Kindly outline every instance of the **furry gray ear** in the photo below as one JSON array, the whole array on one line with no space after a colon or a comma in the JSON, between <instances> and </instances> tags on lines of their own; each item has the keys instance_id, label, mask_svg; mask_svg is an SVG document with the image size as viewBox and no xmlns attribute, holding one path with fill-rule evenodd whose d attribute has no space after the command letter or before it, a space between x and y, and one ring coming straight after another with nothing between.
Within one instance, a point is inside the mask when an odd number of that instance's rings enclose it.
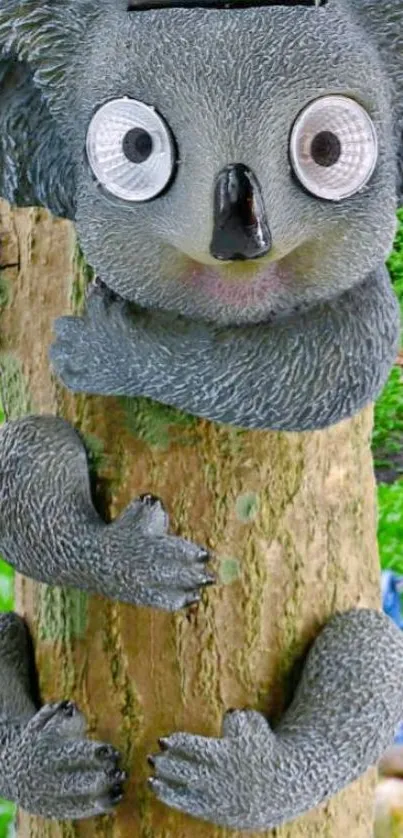
<instances>
[{"instance_id":1,"label":"furry gray ear","mask_svg":"<svg viewBox=\"0 0 403 838\"><path fill-rule=\"evenodd\" d=\"M77 0L0 0L0 195L17 206L42 205L58 216L74 218L75 177L73 164L59 124L58 115L68 106L64 95L68 89L68 75L74 68L74 54L89 18L102 10L103 1Z\"/></svg>"},{"instance_id":2,"label":"furry gray ear","mask_svg":"<svg viewBox=\"0 0 403 838\"><path fill-rule=\"evenodd\" d=\"M403 0L347 0L352 9L378 48L384 64L387 69L393 85L393 104L396 116L395 124L399 163L399 168L397 189L399 206L403 206Z\"/></svg>"},{"instance_id":3,"label":"furry gray ear","mask_svg":"<svg viewBox=\"0 0 403 838\"><path fill-rule=\"evenodd\" d=\"M100 16L113 11L127 11L128 0L47 0L0 0L0 44L6 52L13 52L18 59L26 61L32 71L35 84L41 89L53 115L65 112L69 89L69 79L74 71L75 57L82 48L85 34L90 24Z\"/></svg>"},{"instance_id":4,"label":"furry gray ear","mask_svg":"<svg viewBox=\"0 0 403 838\"><path fill-rule=\"evenodd\" d=\"M68 112L72 86L69 82L74 74L75 56L81 47L86 28L97 16L114 10L123 12L127 10L128 0L0 0L0 195L17 206L42 205L58 216L74 219L75 183L74 167L64 137L63 118Z\"/></svg>"},{"instance_id":5,"label":"furry gray ear","mask_svg":"<svg viewBox=\"0 0 403 838\"><path fill-rule=\"evenodd\" d=\"M65 144L61 140L56 125L40 92L34 84L32 72L26 63L18 61L11 55L0 57L0 196L16 206L43 206L57 216L73 219L75 214L74 201L75 190L74 169Z\"/></svg>"}]
</instances>

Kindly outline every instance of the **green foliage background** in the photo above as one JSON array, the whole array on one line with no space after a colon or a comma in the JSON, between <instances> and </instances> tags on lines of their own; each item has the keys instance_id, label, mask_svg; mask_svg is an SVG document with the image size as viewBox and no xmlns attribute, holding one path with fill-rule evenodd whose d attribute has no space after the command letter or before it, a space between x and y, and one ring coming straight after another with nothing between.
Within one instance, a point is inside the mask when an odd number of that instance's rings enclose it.
<instances>
[{"instance_id":1,"label":"green foliage background","mask_svg":"<svg viewBox=\"0 0 403 838\"><path fill-rule=\"evenodd\" d=\"M14 600L13 571L11 567L0 559L0 612L12 610ZM11 804L5 801L0 801L0 838L11 838L14 834L14 827L13 823L14 819L15 807ZM0 406L0 422L4 422L4 415Z\"/></svg>"},{"instance_id":2,"label":"green foliage background","mask_svg":"<svg viewBox=\"0 0 403 838\"><path fill-rule=\"evenodd\" d=\"M390 483L378 483L378 535L381 565L382 569L391 568L403 575L403 368L394 367L391 373L389 379L375 407L375 423L372 444L375 466L386 468L392 460L395 468L400 454L402 476ZM399 226L393 251L387 263L401 305L403 322L403 209L398 212ZM0 559L0 611L7 611L13 609L13 570ZM0 801L0 838L11 838L15 835L13 823L15 807L7 802ZM0 422L4 422L4 416L0 406ZM403 349L403 328L401 345Z\"/></svg>"},{"instance_id":3,"label":"green foliage background","mask_svg":"<svg viewBox=\"0 0 403 838\"><path fill-rule=\"evenodd\" d=\"M403 367L394 367L383 391L375 406L375 422L372 443L375 467L382 465L389 456L395 463L400 457L401 477L391 484L378 483L378 542L382 569L390 568L403 575ZM398 213L399 225L393 251L387 263L395 289L400 302L403 323L403 208ZM403 329L402 327L401 348L403 348ZM378 451L382 451L383 457L379 456Z\"/></svg>"}]
</instances>

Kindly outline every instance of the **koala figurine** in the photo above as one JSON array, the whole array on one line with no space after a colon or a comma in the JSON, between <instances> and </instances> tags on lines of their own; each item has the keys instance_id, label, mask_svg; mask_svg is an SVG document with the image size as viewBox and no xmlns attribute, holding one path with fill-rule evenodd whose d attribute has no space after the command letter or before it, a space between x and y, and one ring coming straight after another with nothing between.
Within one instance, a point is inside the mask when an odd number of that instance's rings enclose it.
<instances>
[{"instance_id":1,"label":"koala figurine","mask_svg":"<svg viewBox=\"0 0 403 838\"><path fill-rule=\"evenodd\" d=\"M0 11L0 126L0 194L16 205L42 204L56 214L73 219L85 256L112 295L100 290L89 301L85 317L66 317L56 322L56 340L49 357L67 388L92 393L142 395L209 419L245 427L296 431L322 428L349 417L378 396L397 353L400 315L384 263L393 243L401 176L400 163L403 102L403 0L268 0L254 3L242 0L2 0Z\"/></svg>"},{"instance_id":2,"label":"koala figurine","mask_svg":"<svg viewBox=\"0 0 403 838\"><path fill-rule=\"evenodd\" d=\"M0 614L0 796L16 803L28 812L47 818L68 819L80 819L110 812L123 797L123 784L128 775L119 767L120 755L111 745L88 740L85 736L86 725L84 717L73 702L65 701L47 704L38 710L32 692L34 665L28 630L23 620L14 613Z\"/></svg>"},{"instance_id":3,"label":"koala figurine","mask_svg":"<svg viewBox=\"0 0 403 838\"><path fill-rule=\"evenodd\" d=\"M101 280L89 295L85 316L59 318L50 361L68 388L93 393L143 395L209 419L250 428L302 431L322 428L351 416L379 394L397 352L400 321L398 305L384 263L393 243L400 192L403 110L403 0L265 0L3 0L0 7L0 194L16 206L38 204L74 221L83 252ZM229 827L264 829L295 817L333 794L375 762L392 739L403 710L403 648L401 635L386 616L363 610L339 615L328 623L311 651L293 704L273 733L261 714L242 710L226 718L220 741L174 733L163 742L164 752L152 758L157 774L151 784L160 799L195 816ZM83 449L77 433L60 419L32 417L4 426L0 434L0 552L22 572L54 584L71 584L124 600L173 610L198 599L200 589L213 580L205 570L206 551L166 534L167 519L159 503L149 498L136 500L114 524L104 525L91 504Z\"/></svg>"}]
</instances>

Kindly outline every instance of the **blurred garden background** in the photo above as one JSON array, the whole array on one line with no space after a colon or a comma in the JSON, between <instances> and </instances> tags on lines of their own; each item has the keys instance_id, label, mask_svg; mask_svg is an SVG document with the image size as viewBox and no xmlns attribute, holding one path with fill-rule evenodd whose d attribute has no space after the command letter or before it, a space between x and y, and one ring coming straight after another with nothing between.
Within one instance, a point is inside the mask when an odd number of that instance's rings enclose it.
<instances>
[{"instance_id":1,"label":"blurred garden background","mask_svg":"<svg viewBox=\"0 0 403 838\"><path fill-rule=\"evenodd\" d=\"M377 485L378 507L378 536L381 570L389 570L403 577L403 330L402 328L401 354L390 374L388 381L375 407L375 420L372 444ZM400 301L403 322L403 209L398 212L399 224L394 250L387 263L396 292ZM0 559L0 611L7 611L13 609L14 593L13 570ZM14 807L9 803L0 801L0 838L11 838L15 835L13 825ZM387 834L391 838L403 837L403 808L400 816L397 812L395 824ZM398 609L403 621L403 593L399 593ZM4 408L0 401L0 422L5 421ZM402 778L402 804L403 802L403 776Z\"/></svg>"}]
</instances>

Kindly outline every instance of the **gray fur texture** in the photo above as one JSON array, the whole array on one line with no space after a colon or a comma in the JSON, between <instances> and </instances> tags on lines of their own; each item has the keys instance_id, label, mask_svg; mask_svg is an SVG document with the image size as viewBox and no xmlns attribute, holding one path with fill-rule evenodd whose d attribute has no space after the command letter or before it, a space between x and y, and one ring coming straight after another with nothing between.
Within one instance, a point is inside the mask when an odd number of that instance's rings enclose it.
<instances>
[{"instance_id":1,"label":"gray fur texture","mask_svg":"<svg viewBox=\"0 0 403 838\"><path fill-rule=\"evenodd\" d=\"M155 769L155 777L148 781L159 799L172 807L204 820L233 829L266 830L291 820L325 801L376 763L393 739L394 733L403 716L403 635L387 616L376 611L361 609L338 614L328 622L310 651L293 702L278 725L273 730L264 715L250 710L232 711L224 717L222 739L207 738L180 732L160 740L162 752L149 758Z\"/></svg>"},{"instance_id":2,"label":"gray fur texture","mask_svg":"<svg viewBox=\"0 0 403 838\"><path fill-rule=\"evenodd\" d=\"M111 745L89 740L85 737L86 723L84 717L73 702L63 701L45 705L38 709L32 695L32 678L34 665L27 627L18 615L11 613L0 616L0 796L16 803L28 812L47 818L68 819L80 819L111 812L123 796L123 785L127 775L119 766L120 755Z\"/></svg>"},{"instance_id":3,"label":"gray fur texture","mask_svg":"<svg viewBox=\"0 0 403 838\"><path fill-rule=\"evenodd\" d=\"M398 347L399 311L382 264L393 243L400 186L403 72L403 0L331 0L322 6L269 2L264 6L240 8L171 8L129 11L127 0L52 0L4 0L0 10L0 43L10 67L3 93L2 123L3 195L18 204L36 201L74 219L83 251L106 287L138 309L119 304L91 307L80 326L76 318L61 321L50 359L66 386L79 391L146 395L204 417L246 427L303 430L321 428L352 415L379 395ZM106 102L126 95L155 107L169 125L178 149L177 174L163 195L143 204L108 197L95 180L84 153L88 125L95 111ZM297 115L311 101L334 92L357 100L370 115L378 136L379 158L370 183L354 196L334 203L308 195L290 171L289 134ZM262 258L220 262L211 255L214 186L218 173L229 164L247 165L259 184L271 237L271 250ZM19 75L15 62L24 63Z\"/></svg>"},{"instance_id":4,"label":"gray fur texture","mask_svg":"<svg viewBox=\"0 0 403 838\"><path fill-rule=\"evenodd\" d=\"M80 438L74 429L62 419L43 416L20 419L4 424L0 430L0 554L21 573L50 584L65 585L103 594L113 599L173 611L200 600L200 589L214 581L214 577L206 571L207 551L184 539L167 534L168 516L159 500L148 494L133 501L118 519L107 525L94 509L91 497L86 453Z\"/></svg>"}]
</instances>

